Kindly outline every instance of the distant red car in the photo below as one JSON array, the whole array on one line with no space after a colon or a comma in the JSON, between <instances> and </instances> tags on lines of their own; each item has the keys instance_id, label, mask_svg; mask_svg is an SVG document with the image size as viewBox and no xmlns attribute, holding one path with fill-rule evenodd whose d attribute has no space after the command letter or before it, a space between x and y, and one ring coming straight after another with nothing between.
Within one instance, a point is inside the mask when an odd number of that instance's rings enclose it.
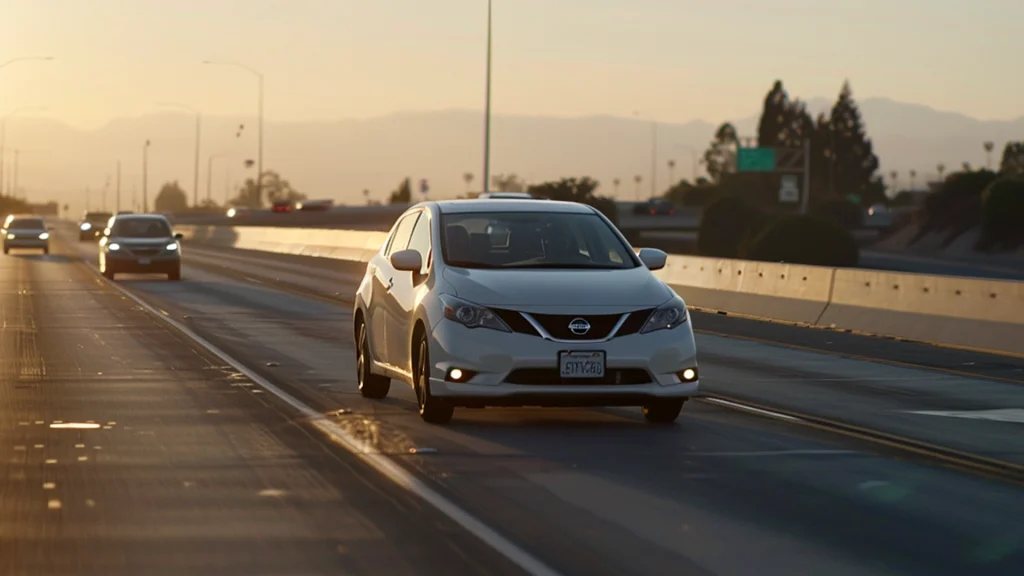
<instances>
[{"instance_id":1,"label":"distant red car","mask_svg":"<svg viewBox=\"0 0 1024 576\"><path fill-rule=\"evenodd\" d=\"M293 206L291 202L285 201L279 201L273 203L271 210L275 213L287 213L293 211Z\"/></svg>"}]
</instances>

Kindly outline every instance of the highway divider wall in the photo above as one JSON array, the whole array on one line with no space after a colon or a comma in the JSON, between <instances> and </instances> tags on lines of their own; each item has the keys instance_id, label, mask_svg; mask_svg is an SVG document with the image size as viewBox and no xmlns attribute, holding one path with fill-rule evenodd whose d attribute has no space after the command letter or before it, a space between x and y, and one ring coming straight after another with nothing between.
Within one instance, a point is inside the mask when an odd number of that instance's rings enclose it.
<instances>
[{"instance_id":1,"label":"highway divider wall","mask_svg":"<svg viewBox=\"0 0 1024 576\"><path fill-rule=\"evenodd\" d=\"M1024 355L1024 282L797 265L677 255L670 255L666 268L657 272L691 307L817 327L846 330L1014 355ZM211 246L330 258L360 263L368 261L381 247L388 232L265 227L177 226L188 242Z\"/></svg>"}]
</instances>

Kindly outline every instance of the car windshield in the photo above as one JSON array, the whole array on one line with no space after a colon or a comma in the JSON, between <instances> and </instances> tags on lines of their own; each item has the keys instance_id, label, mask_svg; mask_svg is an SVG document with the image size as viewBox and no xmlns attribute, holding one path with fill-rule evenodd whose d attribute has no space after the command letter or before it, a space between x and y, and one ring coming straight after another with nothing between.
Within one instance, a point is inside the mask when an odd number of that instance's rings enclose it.
<instances>
[{"instance_id":1,"label":"car windshield","mask_svg":"<svg viewBox=\"0 0 1024 576\"><path fill-rule=\"evenodd\" d=\"M163 238L170 237L172 234L167 222L161 219L155 218L132 218L130 219L121 219L115 220L111 233L112 236L120 237L139 238Z\"/></svg>"},{"instance_id":2,"label":"car windshield","mask_svg":"<svg viewBox=\"0 0 1024 576\"><path fill-rule=\"evenodd\" d=\"M38 218L17 218L10 221L8 225L8 229L23 229L32 230L43 229L45 228L43 220Z\"/></svg>"},{"instance_id":3,"label":"car windshield","mask_svg":"<svg viewBox=\"0 0 1024 576\"><path fill-rule=\"evenodd\" d=\"M99 212L90 212L85 215L85 220L91 222L95 222L100 221L104 222L108 220L112 215L111 213Z\"/></svg>"},{"instance_id":4,"label":"car windshield","mask_svg":"<svg viewBox=\"0 0 1024 576\"><path fill-rule=\"evenodd\" d=\"M443 257L447 265L464 268L525 269L536 268L569 269L630 269L639 265L633 252L606 222L596 214L527 212L479 212L442 215L441 222L443 234Z\"/></svg>"}]
</instances>

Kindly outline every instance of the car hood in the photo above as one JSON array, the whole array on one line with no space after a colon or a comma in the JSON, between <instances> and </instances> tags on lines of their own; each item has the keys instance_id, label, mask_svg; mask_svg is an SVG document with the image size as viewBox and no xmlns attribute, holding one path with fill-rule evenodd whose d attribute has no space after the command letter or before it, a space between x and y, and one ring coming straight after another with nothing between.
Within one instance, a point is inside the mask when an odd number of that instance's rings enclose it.
<instances>
[{"instance_id":1,"label":"car hood","mask_svg":"<svg viewBox=\"0 0 1024 576\"><path fill-rule=\"evenodd\" d=\"M7 228L7 233L19 235L29 235L33 234L38 235L49 231L45 229L38 229L16 228Z\"/></svg>"},{"instance_id":2,"label":"car hood","mask_svg":"<svg viewBox=\"0 0 1024 576\"><path fill-rule=\"evenodd\" d=\"M651 307L661 305L672 296L672 292L645 267L622 270L501 270L446 268L442 276L453 288L457 297L482 305L491 307L542 308L554 306L597 307Z\"/></svg>"}]
</instances>

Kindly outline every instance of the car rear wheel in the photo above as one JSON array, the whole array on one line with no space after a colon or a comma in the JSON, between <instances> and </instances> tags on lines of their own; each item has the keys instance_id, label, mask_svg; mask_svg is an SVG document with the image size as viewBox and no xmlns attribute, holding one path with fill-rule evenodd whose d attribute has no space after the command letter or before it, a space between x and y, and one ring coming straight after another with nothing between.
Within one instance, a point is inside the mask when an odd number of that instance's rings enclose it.
<instances>
[{"instance_id":1,"label":"car rear wheel","mask_svg":"<svg viewBox=\"0 0 1024 576\"><path fill-rule=\"evenodd\" d=\"M446 424L450 422L454 413L454 406L443 399L432 395L430 389L430 365L428 343L425 335L420 337L418 345L419 352L417 366L414 376L416 393L419 406L419 414L424 421L433 424Z\"/></svg>"},{"instance_id":2,"label":"car rear wheel","mask_svg":"<svg viewBox=\"0 0 1024 576\"><path fill-rule=\"evenodd\" d=\"M364 322L360 321L358 325L356 353L357 357L357 377L361 396L371 399L382 399L386 397L389 391L391 382L390 378L372 373L371 368L372 362L368 344L368 333Z\"/></svg>"},{"instance_id":3,"label":"car rear wheel","mask_svg":"<svg viewBox=\"0 0 1024 576\"><path fill-rule=\"evenodd\" d=\"M650 401L642 406L642 413L649 423L666 424L674 422L678 417L685 402L685 399L660 399Z\"/></svg>"}]
</instances>

